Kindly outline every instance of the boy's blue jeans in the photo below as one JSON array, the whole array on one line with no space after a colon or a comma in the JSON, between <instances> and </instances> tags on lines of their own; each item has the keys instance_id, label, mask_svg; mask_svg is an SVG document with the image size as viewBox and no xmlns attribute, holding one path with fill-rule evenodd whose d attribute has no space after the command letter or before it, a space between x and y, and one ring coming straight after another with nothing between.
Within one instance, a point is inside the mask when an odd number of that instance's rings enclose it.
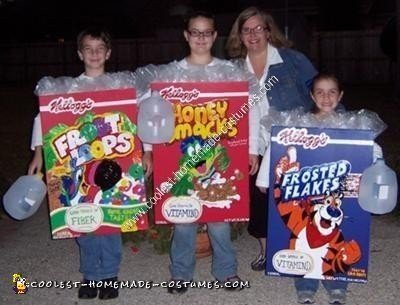
<instances>
[{"instance_id":1,"label":"boy's blue jeans","mask_svg":"<svg viewBox=\"0 0 400 305\"><path fill-rule=\"evenodd\" d=\"M320 280L303 278L295 278L295 284L296 290L297 292L304 291L310 291L315 293L318 289ZM328 292L334 290L340 290L344 292L346 292L346 291L348 284L347 282L339 281L321 280L322 284Z\"/></svg>"},{"instance_id":2,"label":"boy's blue jeans","mask_svg":"<svg viewBox=\"0 0 400 305\"><path fill-rule=\"evenodd\" d=\"M188 281L192 280L196 261L195 253L196 249L196 238L198 223L191 224L176 224L172 241L170 254L171 258L170 272L173 279L178 279ZM229 277L237 275L237 266L236 255L231 241L230 228L230 223L216 222L218 223L207 223L208 231L213 251L212 269L212 273L215 278L220 281L224 281Z\"/></svg>"},{"instance_id":3,"label":"boy's blue jeans","mask_svg":"<svg viewBox=\"0 0 400 305\"><path fill-rule=\"evenodd\" d=\"M98 236L90 234L76 238L78 244L80 249L80 271L86 280L91 280L98 281L114 277L118 275L120 265L122 257L122 243L121 234L114 234Z\"/></svg>"}]
</instances>

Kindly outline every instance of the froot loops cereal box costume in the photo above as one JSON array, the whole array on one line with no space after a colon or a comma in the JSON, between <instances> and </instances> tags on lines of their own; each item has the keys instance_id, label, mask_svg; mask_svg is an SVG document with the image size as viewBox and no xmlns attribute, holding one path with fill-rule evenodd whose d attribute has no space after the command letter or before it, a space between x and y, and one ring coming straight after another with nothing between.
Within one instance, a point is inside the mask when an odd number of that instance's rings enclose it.
<instances>
[{"instance_id":1,"label":"froot loops cereal box costume","mask_svg":"<svg viewBox=\"0 0 400 305\"><path fill-rule=\"evenodd\" d=\"M64 77L57 78L45 77L39 81L36 91L39 97L43 145L52 235L55 239L76 237L86 233L105 234L122 231L133 231L146 229L148 225L146 215L137 218L136 214L146 204L146 196L141 158L142 154L142 145L137 136L136 118L137 108L134 74L127 72L119 73L107 73L94 79L81 76L76 78Z\"/></svg>"}]
</instances>

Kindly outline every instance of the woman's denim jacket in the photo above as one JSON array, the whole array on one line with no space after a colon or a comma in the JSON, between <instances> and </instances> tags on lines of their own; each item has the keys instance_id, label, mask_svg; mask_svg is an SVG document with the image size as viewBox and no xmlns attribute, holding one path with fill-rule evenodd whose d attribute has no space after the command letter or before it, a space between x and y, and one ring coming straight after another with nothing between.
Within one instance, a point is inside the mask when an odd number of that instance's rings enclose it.
<instances>
[{"instance_id":1,"label":"woman's denim jacket","mask_svg":"<svg viewBox=\"0 0 400 305\"><path fill-rule=\"evenodd\" d=\"M274 64L269 67L269 69L265 84L269 105L280 111L290 110L300 106L304 107L306 112L314 106L310 96L310 90L314 76L318 73L316 70L308 59L301 53L291 49L283 48L279 48L278 51L283 61L283 63Z\"/></svg>"}]
</instances>

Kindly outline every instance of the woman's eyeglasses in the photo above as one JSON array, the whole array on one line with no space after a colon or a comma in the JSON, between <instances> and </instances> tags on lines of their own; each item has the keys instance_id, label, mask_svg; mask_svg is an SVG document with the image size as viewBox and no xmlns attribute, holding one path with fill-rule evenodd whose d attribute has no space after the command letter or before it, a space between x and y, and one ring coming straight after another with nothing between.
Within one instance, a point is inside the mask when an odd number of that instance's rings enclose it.
<instances>
[{"instance_id":1,"label":"woman's eyeglasses","mask_svg":"<svg viewBox=\"0 0 400 305\"><path fill-rule=\"evenodd\" d=\"M263 32L268 29L270 29L266 26L259 25L253 28L245 27L244 26L241 30L241 33L244 35L249 35L251 33L255 34L259 34Z\"/></svg>"},{"instance_id":2,"label":"woman's eyeglasses","mask_svg":"<svg viewBox=\"0 0 400 305\"><path fill-rule=\"evenodd\" d=\"M187 32L191 35L189 36L196 37L201 37L201 36L205 37L209 37L213 36L214 32L214 30L199 31L199 30L194 29L192 30L187 30Z\"/></svg>"}]
</instances>

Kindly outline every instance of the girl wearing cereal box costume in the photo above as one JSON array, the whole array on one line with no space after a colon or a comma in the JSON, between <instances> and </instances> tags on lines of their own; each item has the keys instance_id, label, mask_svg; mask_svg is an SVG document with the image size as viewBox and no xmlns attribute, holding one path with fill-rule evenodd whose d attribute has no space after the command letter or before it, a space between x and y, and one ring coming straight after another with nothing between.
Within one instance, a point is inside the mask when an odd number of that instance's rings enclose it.
<instances>
[{"instance_id":1,"label":"girl wearing cereal box costume","mask_svg":"<svg viewBox=\"0 0 400 305\"><path fill-rule=\"evenodd\" d=\"M211 49L217 36L214 17L205 12L195 12L187 18L183 35L190 49L189 55L180 61L174 61L166 65L158 66L150 65L137 70L138 80L143 82L143 87L138 86L139 99L141 91L148 92L149 85L153 80L162 81L180 82L191 81L220 81L247 80L240 68L229 61L219 59L212 56ZM195 254L196 246L197 222L188 224L175 224L170 252L171 262L170 267L171 279L167 289L169 293L185 293L193 278L196 260ZM240 282L237 272L237 262L230 235L230 224L225 222L208 222L207 226L213 250L212 274L227 289L240 286L233 284ZM250 138L258 138L250 130ZM259 164L250 164L253 171ZM250 116L255 115L250 110Z\"/></svg>"},{"instance_id":2,"label":"girl wearing cereal box costume","mask_svg":"<svg viewBox=\"0 0 400 305\"><path fill-rule=\"evenodd\" d=\"M280 206L279 188L275 188L274 193L279 212L292 236L290 243L293 250L301 248L301 236L315 236L309 240L311 244L308 253L315 256L314 264L318 265L319 260L323 261L321 269L324 274L330 274L337 269L335 272L346 273L349 267L360 259L360 248L355 240L347 241L339 228L344 213L340 209L342 194L336 193L327 194L324 201L325 205L316 204L311 208L299 201L292 205L290 201ZM374 131L376 136L384 130L386 126L375 113L367 110L353 111L343 111L339 108L343 93L338 80L334 75L326 74L318 74L314 79L310 94L315 104L313 112L305 113L303 109L295 109L291 111L279 112L271 109L269 114L261 119L261 123L266 130L270 130L271 125L337 128L365 129ZM314 298L319 285L319 280L312 278L309 274L302 277L295 277L295 286L299 304L310 304L315 302ZM322 284L327 291L330 304L342 304L346 303L347 282L327 280L321 280ZM297 161L296 147L289 147L287 154L280 159L274 171L277 184L284 173L301 165ZM268 179L270 170L269 166L270 154L268 150L260 168L257 186L264 189L271 184ZM313 224L314 216L310 217L305 215L315 215L318 208L321 212L327 210L327 215L331 216L330 227L325 227L323 235ZM381 147L374 142L373 153L373 159L382 158L382 152ZM316 240L329 245L326 252L320 252L321 244L317 246ZM332 254L342 251L342 255L337 255L335 260L328 259ZM336 202L331 207L328 202ZM297 221L301 219L305 222Z\"/></svg>"}]
</instances>

